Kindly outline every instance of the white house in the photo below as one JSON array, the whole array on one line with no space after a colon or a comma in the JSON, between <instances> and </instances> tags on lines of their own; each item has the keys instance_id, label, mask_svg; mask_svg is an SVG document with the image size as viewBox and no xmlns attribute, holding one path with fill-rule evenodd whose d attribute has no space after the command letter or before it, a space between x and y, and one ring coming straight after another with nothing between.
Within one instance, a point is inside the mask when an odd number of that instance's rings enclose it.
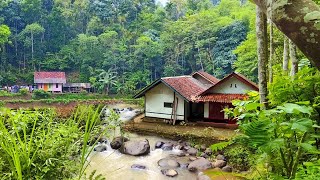
<instances>
[{"instance_id":1,"label":"white house","mask_svg":"<svg viewBox=\"0 0 320 180\"><path fill-rule=\"evenodd\" d=\"M231 101L237 99L242 99L246 98L245 92L252 90L258 90L257 85L246 78L242 75L237 73L233 73L220 80L205 72L201 71L187 76L167 77L159 79L143 89L134 98L145 97L145 116L148 117L173 120L174 123L177 120L185 120L183 121L196 120L217 121L221 122L232 123L222 110L226 107L231 105Z\"/></svg>"}]
</instances>

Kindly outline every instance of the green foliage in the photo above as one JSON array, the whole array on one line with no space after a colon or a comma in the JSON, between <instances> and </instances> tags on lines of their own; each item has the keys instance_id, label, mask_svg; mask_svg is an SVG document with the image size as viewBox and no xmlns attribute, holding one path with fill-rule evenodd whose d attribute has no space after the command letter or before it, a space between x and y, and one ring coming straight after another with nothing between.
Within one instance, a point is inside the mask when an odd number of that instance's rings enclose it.
<instances>
[{"instance_id":1,"label":"green foliage","mask_svg":"<svg viewBox=\"0 0 320 180\"><path fill-rule=\"evenodd\" d=\"M2 178L9 179L74 179L76 174L81 179L87 165L86 160L89 154L92 152L93 148L82 142L87 142L95 136L101 136L106 132L100 131L99 127L100 123L100 109L92 106L79 106L71 118L64 120L55 119L55 112L49 109L28 111L30 110L20 110L16 111L5 109L1 109L0 114L0 128L2 133L0 135L0 170ZM100 174L94 179L103 179Z\"/></svg>"},{"instance_id":2,"label":"green foliage","mask_svg":"<svg viewBox=\"0 0 320 180\"><path fill-rule=\"evenodd\" d=\"M28 89L24 88L20 89L19 88L19 93L23 96L28 94L29 90L28 92Z\"/></svg>"},{"instance_id":3,"label":"green foliage","mask_svg":"<svg viewBox=\"0 0 320 180\"><path fill-rule=\"evenodd\" d=\"M315 146L315 141L314 137L316 134L314 129L318 127L315 123L315 120L312 120L313 108L306 103L303 105L299 105L299 103L285 103L272 109L265 110L261 110L256 98L252 98L247 101L236 101L232 103L235 106L233 114L239 119L239 128L243 134L241 143L255 150L255 151L263 156L263 161L265 161L272 170L273 174L280 175L284 174L288 178L295 178L298 166L302 164L303 162L301 158L312 154L319 154L319 150Z\"/></svg>"},{"instance_id":4,"label":"green foliage","mask_svg":"<svg viewBox=\"0 0 320 180\"><path fill-rule=\"evenodd\" d=\"M51 95L51 93L45 91L40 89L36 90L34 90L32 96L33 99L46 99L50 97Z\"/></svg>"},{"instance_id":5,"label":"green foliage","mask_svg":"<svg viewBox=\"0 0 320 180\"><path fill-rule=\"evenodd\" d=\"M319 179L320 169L320 160L315 158L315 159L311 160L313 161L304 162L302 166L301 164L298 169L296 179L303 180L315 180Z\"/></svg>"},{"instance_id":6,"label":"green foliage","mask_svg":"<svg viewBox=\"0 0 320 180\"><path fill-rule=\"evenodd\" d=\"M245 171L249 170L252 165L253 164L254 164L255 157L254 154L251 149L250 149L246 146L239 144L233 144L235 145L228 146L228 147L224 149L224 154L228 161L228 164L234 168L235 169L241 171Z\"/></svg>"}]
</instances>

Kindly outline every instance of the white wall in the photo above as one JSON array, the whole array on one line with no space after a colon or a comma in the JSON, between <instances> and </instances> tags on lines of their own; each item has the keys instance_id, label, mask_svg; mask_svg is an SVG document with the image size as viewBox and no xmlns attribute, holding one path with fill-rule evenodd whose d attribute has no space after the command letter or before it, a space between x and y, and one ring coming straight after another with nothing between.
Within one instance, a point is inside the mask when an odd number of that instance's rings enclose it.
<instances>
[{"instance_id":1,"label":"white wall","mask_svg":"<svg viewBox=\"0 0 320 180\"><path fill-rule=\"evenodd\" d=\"M160 84L149 90L145 95L145 113L146 117L153 117L158 118L171 119L172 109L173 108L170 108L164 107L164 102L173 103L174 97L174 91L162 83L160 83ZM178 120L184 120L184 99L176 93L176 97L178 98L177 117Z\"/></svg>"},{"instance_id":2,"label":"white wall","mask_svg":"<svg viewBox=\"0 0 320 180\"><path fill-rule=\"evenodd\" d=\"M205 102L204 105L204 118L209 118L209 102Z\"/></svg>"},{"instance_id":3,"label":"white wall","mask_svg":"<svg viewBox=\"0 0 320 180\"><path fill-rule=\"evenodd\" d=\"M232 94L244 94L248 91L250 90L254 90L253 88L242 82L236 78L235 77L231 77L231 78L219 85L215 87L210 90L210 93L215 93ZM232 87L231 85L232 83Z\"/></svg>"}]
</instances>

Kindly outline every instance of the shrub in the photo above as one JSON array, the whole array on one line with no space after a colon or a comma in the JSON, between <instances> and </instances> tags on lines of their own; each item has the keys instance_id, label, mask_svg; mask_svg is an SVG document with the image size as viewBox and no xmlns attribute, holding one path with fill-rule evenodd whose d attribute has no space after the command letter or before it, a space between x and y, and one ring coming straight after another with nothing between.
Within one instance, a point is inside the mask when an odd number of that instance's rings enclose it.
<instances>
[{"instance_id":1,"label":"shrub","mask_svg":"<svg viewBox=\"0 0 320 180\"><path fill-rule=\"evenodd\" d=\"M19 90L19 93L24 96L25 95L29 94L28 93L28 90L24 88L23 88Z\"/></svg>"},{"instance_id":2,"label":"shrub","mask_svg":"<svg viewBox=\"0 0 320 180\"><path fill-rule=\"evenodd\" d=\"M252 163L253 154L249 148L240 144L235 144L230 146L229 146L225 149L224 154L228 160L228 164L232 166L235 169L241 171L248 171Z\"/></svg>"},{"instance_id":3,"label":"shrub","mask_svg":"<svg viewBox=\"0 0 320 180\"><path fill-rule=\"evenodd\" d=\"M43 90L34 90L32 96L33 99L46 99L50 97L52 95L50 93Z\"/></svg>"}]
</instances>

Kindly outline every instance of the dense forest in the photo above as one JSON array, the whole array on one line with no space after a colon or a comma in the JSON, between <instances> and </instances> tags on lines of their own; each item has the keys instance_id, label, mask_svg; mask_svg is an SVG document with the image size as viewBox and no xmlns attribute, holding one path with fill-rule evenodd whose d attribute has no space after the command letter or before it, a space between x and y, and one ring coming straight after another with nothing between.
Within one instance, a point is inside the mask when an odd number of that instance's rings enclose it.
<instances>
[{"instance_id":1,"label":"dense forest","mask_svg":"<svg viewBox=\"0 0 320 180\"><path fill-rule=\"evenodd\" d=\"M113 91L125 93L130 93L163 76L170 76L188 74L195 71L204 70L220 78L233 71L238 71L257 82L257 64L255 26L255 6L245 0L204 0L171 0L164 6L153 0L45 0L6 0L0 2L0 50L1 54L0 85L27 84L33 84L33 71L63 71L67 72L69 82L90 82L100 90L105 82L113 84ZM275 52L279 54L283 48L281 42L283 38L280 34L275 37Z\"/></svg>"}]
</instances>

